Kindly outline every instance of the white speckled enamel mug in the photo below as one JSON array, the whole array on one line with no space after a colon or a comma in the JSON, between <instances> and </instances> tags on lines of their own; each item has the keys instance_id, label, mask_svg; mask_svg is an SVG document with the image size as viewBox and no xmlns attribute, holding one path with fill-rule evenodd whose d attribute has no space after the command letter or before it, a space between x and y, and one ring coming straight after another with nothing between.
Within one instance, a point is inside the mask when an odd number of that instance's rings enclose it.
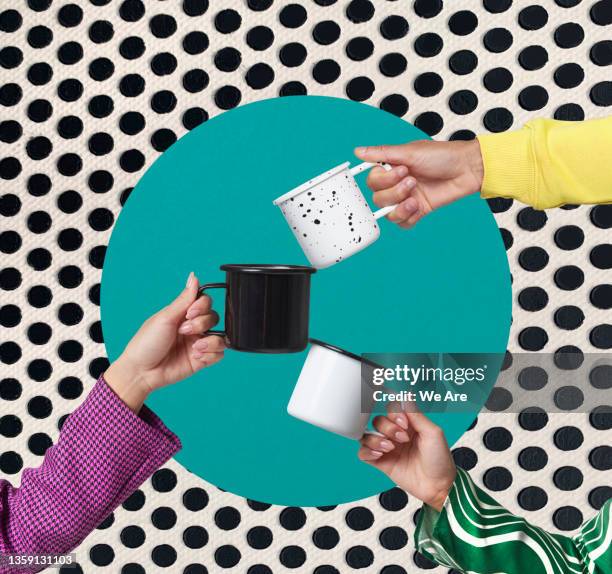
<instances>
[{"instance_id":1,"label":"white speckled enamel mug","mask_svg":"<svg viewBox=\"0 0 612 574\"><path fill-rule=\"evenodd\" d=\"M381 231L376 221L394 209L395 205L386 207L373 212L366 200L356 181L354 176L378 164L364 162L350 169L350 162L346 162L312 179L274 200L273 203L279 207L312 266L318 269L326 268L347 258L363 249L378 239ZM392 166L381 164L385 169L390 170Z\"/></svg>"}]
</instances>

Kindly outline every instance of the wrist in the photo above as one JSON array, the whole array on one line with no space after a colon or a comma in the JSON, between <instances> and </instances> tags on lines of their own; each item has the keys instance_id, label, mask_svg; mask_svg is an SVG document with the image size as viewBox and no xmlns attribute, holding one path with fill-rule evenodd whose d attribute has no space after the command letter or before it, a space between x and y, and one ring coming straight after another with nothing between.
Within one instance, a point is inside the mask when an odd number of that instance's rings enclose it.
<instances>
[{"instance_id":1,"label":"wrist","mask_svg":"<svg viewBox=\"0 0 612 574\"><path fill-rule=\"evenodd\" d=\"M112 363L104 374L104 377L108 385L123 402L135 413L139 412L144 402L152 390L142 373L124 357L120 356L117 360Z\"/></svg>"},{"instance_id":2,"label":"wrist","mask_svg":"<svg viewBox=\"0 0 612 574\"><path fill-rule=\"evenodd\" d=\"M475 189L471 192L479 192L482 188L484 177L484 165L479 141L476 139L466 142L467 146L466 158L468 171L473 175Z\"/></svg>"},{"instance_id":3,"label":"wrist","mask_svg":"<svg viewBox=\"0 0 612 574\"><path fill-rule=\"evenodd\" d=\"M446 489L441 489L435 496L424 502L429 506L434 509L438 512L442 512L441 511L448 496L450 488Z\"/></svg>"}]
</instances>

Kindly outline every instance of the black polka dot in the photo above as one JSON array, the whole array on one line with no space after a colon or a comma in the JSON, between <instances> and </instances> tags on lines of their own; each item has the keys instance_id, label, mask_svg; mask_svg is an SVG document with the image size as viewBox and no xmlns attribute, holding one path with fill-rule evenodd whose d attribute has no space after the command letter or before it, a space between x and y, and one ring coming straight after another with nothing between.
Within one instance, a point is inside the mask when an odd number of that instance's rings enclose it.
<instances>
[{"instance_id":1,"label":"black polka dot","mask_svg":"<svg viewBox=\"0 0 612 574\"><path fill-rule=\"evenodd\" d=\"M293 82L288 82L282 85L279 91L279 95L282 96L307 95L307 91L306 87L300 82L296 81L291 81Z\"/></svg>"},{"instance_id":2,"label":"black polka dot","mask_svg":"<svg viewBox=\"0 0 612 574\"><path fill-rule=\"evenodd\" d=\"M524 8L519 12L518 21L522 28L530 31L537 30L545 26L548 21L548 13L544 7L539 5L531 5Z\"/></svg>"},{"instance_id":3,"label":"black polka dot","mask_svg":"<svg viewBox=\"0 0 612 574\"><path fill-rule=\"evenodd\" d=\"M466 10L462 10L451 15L448 22L449 29L455 34L462 36L468 35L474 31L478 24L478 20L476 16L473 12Z\"/></svg>"},{"instance_id":4,"label":"black polka dot","mask_svg":"<svg viewBox=\"0 0 612 574\"><path fill-rule=\"evenodd\" d=\"M22 19L21 15L18 11L13 9L9 9L4 11L0 13L0 30L4 32L10 33L14 32L20 28L22 24Z\"/></svg>"},{"instance_id":5,"label":"black polka dot","mask_svg":"<svg viewBox=\"0 0 612 574\"><path fill-rule=\"evenodd\" d=\"M379 502L384 509L390 511L398 511L404 508L408 502L408 497L405 491L404 491L396 487L379 494Z\"/></svg>"},{"instance_id":6,"label":"black polka dot","mask_svg":"<svg viewBox=\"0 0 612 574\"><path fill-rule=\"evenodd\" d=\"M263 549L268 547L272 544L273 536L272 531L268 528L264 526L257 526L252 528L248 531L246 536L247 542L252 548L259 549Z\"/></svg>"},{"instance_id":7,"label":"black polka dot","mask_svg":"<svg viewBox=\"0 0 612 574\"><path fill-rule=\"evenodd\" d=\"M323 526L318 528L314 531L312 536L313 542L319 549L328 550L334 548L338 543L340 539L338 531L334 528L330 526Z\"/></svg>"},{"instance_id":8,"label":"black polka dot","mask_svg":"<svg viewBox=\"0 0 612 574\"><path fill-rule=\"evenodd\" d=\"M590 261L593 266L599 269L603 270L612 268L612 244L601 244L596 246L590 251L589 256Z\"/></svg>"},{"instance_id":9,"label":"black polka dot","mask_svg":"<svg viewBox=\"0 0 612 574\"><path fill-rule=\"evenodd\" d=\"M505 51L513 44L513 38L511 32L504 28L493 28L485 33L483 37L483 44L488 51L495 53L500 53Z\"/></svg>"},{"instance_id":10,"label":"black polka dot","mask_svg":"<svg viewBox=\"0 0 612 574\"><path fill-rule=\"evenodd\" d=\"M186 528L183 533L183 541L185 545L189 548L194 549L199 549L204 547L208 542L209 537L206 529L201 526L195 525Z\"/></svg>"},{"instance_id":11,"label":"black polka dot","mask_svg":"<svg viewBox=\"0 0 612 574\"><path fill-rule=\"evenodd\" d=\"M507 429L503 427L492 427L486 431L483 437L483 442L487 449L492 451L499 452L506 450L511 446L513 439L512 433Z\"/></svg>"},{"instance_id":12,"label":"black polka dot","mask_svg":"<svg viewBox=\"0 0 612 574\"><path fill-rule=\"evenodd\" d=\"M351 100L360 101L358 102L364 101L371 97L375 88L374 83L367 76L360 76L350 80L346 86L346 94Z\"/></svg>"},{"instance_id":13,"label":"black polka dot","mask_svg":"<svg viewBox=\"0 0 612 574\"><path fill-rule=\"evenodd\" d=\"M21 248L22 242L21 236L15 231L10 230L8 231L0 232L0 251L4 253L11 254L17 252Z\"/></svg>"},{"instance_id":14,"label":"black polka dot","mask_svg":"<svg viewBox=\"0 0 612 574\"><path fill-rule=\"evenodd\" d=\"M459 90L451 95L448 102L451 110L458 115L465 115L470 113L475 110L478 103L478 99L475 93L470 90Z\"/></svg>"},{"instance_id":15,"label":"black polka dot","mask_svg":"<svg viewBox=\"0 0 612 574\"><path fill-rule=\"evenodd\" d=\"M382 547L389 550L398 550L406 546L408 540L408 536L406 532L403 528L396 526L388 527L382 530L379 535L379 540Z\"/></svg>"},{"instance_id":16,"label":"black polka dot","mask_svg":"<svg viewBox=\"0 0 612 574\"><path fill-rule=\"evenodd\" d=\"M553 481L556 487L564 491L570 491L579 488L583 482L583 473L578 468L571 466L562 466L555 471L553 475Z\"/></svg>"},{"instance_id":17,"label":"black polka dot","mask_svg":"<svg viewBox=\"0 0 612 574\"><path fill-rule=\"evenodd\" d=\"M612 497L612 487L608 486L598 486L592 490L589 494L588 500L590 505L597 510L600 510L607 500Z\"/></svg>"},{"instance_id":18,"label":"black polka dot","mask_svg":"<svg viewBox=\"0 0 612 574\"><path fill-rule=\"evenodd\" d=\"M533 111L543 108L548 102L549 97L546 89L538 85L534 85L524 88L519 94L519 103L524 110Z\"/></svg>"},{"instance_id":19,"label":"black polka dot","mask_svg":"<svg viewBox=\"0 0 612 574\"><path fill-rule=\"evenodd\" d=\"M282 527L288 530L294 531L302 528L306 521L306 515L303 509L296 507L287 507L279 514L279 521Z\"/></svg>"},{"instance_id":20,"label":"black polka dot","mask_svg":"<svg viewBox=\"0 0 612 574\"><path fill-rule=\"evenodd\" d=\"M555 324L560 328L566 330L572 330L581 326L585 319L585 316L582 310L578 307L571 305L567 305L559 308L555 311L554 318Z\"/></svg>"},{"instance_id":21,"label":"black polka dot","mask_svg":"<svg viewBox=\"0 0 612 574\"><path fill-rule=\"evenodd\" d=\"M0 456L0 471L1 471L7 474L16 474L22 469L23 465L23 460L21 456L17 452L11 451L5 451Z\"/></svg>"},{"instance_id":22,"label":"black polka dot","mask_svg":"<svg viewBox=\"0 0 612 574\"><path fill-rule=\"evenodd\" d=\"M433 72L425 72L416 77L414 81L414 88L417 93L418 94L423 97L431 97L439 93L443 86L443 80L439 75Z\"/></svg>"},{"instance_id":23,"label":"black polka dot","mask_svg":"<svg viewBox=\"0 0 612 574\"><path fill-rule=\"evenodd\" d=\"M576 450L581 446L584 440L583 434L578 428L571 426L565 426L558 429L553 436L555 446L561 450L566 451Z\"/></svg>"},{"instance_id":24,"label":"black polka dot","mask_svg":"<svg viewBox=\"0 0 612 574\"><path fill-rule=\"evenodd\" d=\"M494 491L501 491L509 488L513 480L511 472L506 467L491 467L483 474L483 482L488 489Z\"/></svg>"},{"instance_id":25,"label":"black polka dot","mask_svg":"<svg viewBox=\"0 0 612 574\"><path fill-rule=\"evenodd\" d=\"M61 379L58 385L58 391L60 395L64 398L69 400L73 400L81 396L83 391L83 385L80 379L75 377L69 376Z\"/></svg>"},{"instance_id":26,"label":"black polka dot","mask_svg":"<svg viewBox=\"0 0 612 574\"><path fill-rule=\"evenodd\" d=\"M132 511L138 511L144 506L145 502L145 496L143 492L138 489L133 492L123 503L122 505L125 510Z\"/></svg>"},{"instance_id":27,"label":"black polka dot","mask_svg":"<svg viewBox=\"0 0 612 574\"><path fill-rule=\"evenodd\" d=\"M151 553L151 558L154 563L158 566L165 568L172 566L176 561L177 557L177 553L175 549L171 546L167 544L163 544L154 547Z\"/></svg>"},{"instance_id":28,"label":"black polka dot","mask_svg":"<svg viewBox=\"0 0 612 574\"><path fill-rule=\"evenodd\" d=\"M239 89L231 85L226 85L217 90L214 97L216 105L221 109L227 110L235 107L241 102L241 93Z\"/></svg>"},{"instance_id":29,"label":"black polka dot","mask_svg":"<svg viewBox=\"0 0 612 574\"><path fill-rule=\"evenodd\" d=\"M279 52L279 58L284 65L290 67L296 67L301 65L305 61L307 54L306 48L301 44L296 42L292 42L284 45Z\"/></svg>"},{"instance_id":30,"label":"black polka dot","mask_svg":"<svg viewBox=\"0 0 612 574\"><path fill-rule=\"evenodd\" d=\"M407 67L407 60L401 53L389 53L382 57L379 63L379 68L382 74L388 77L394 77L403 73Z\"/></svg>"},{"instance_id":31,"label":"black polka dot","mask_svg":"<svg viewBox=\"0 0 612 574\"><path fill-rule=\"evenodd\" d=\"M558 47L566 49L569 48L573 48L581 44L584 38L584 30L578 23L565 23L556 28L554 35L554 40Z\"/></svg>"},{"instance_id":32,"label":"black polka dot","mask_svg":"<svg viewBox=\"0 0 612 574\"><path fill-rule=\"evenodd\" d=\"M439 14L442 10L443 4L442 0L416 0L413 5L413 9L417 15L423 18L431 18Z\"/></svg>"},{"instance_id":33,"label":"black polka dot","mask_svg":"<svg viewBox=\"0 0 612 574\"><path fill-rule=\"evenodd\" d=\"M262 51L270 47L274 40L274 34L272 30L265 26L255 26L249 30L246 36L246 39L248 46L257 51Z\"/></svg>"},{"instance_id":34,"label":"black polka dot","mask_svg":"<svg viewBox=\"0 0 612 574\"><path fill-rule=\"evenodd\" d=\"M511 72L505 68L498 67L490 70L483 76L483 84L488 90L494 93L500 93L508 89L513 84L513 77Z\"/></svg>"},{"instance_id":35,"label":"black polka dot","mask_svg":"<svg viewBox=\"0 0 612 574\"><path fill-rule=\"evenodd\" d=\"M53 444L51 438L47 434L43 433L35 433L29 437L27 445L30 452L37 456L44 456L46 452Z\"/></svg>"},{"instance_id":36,"label":"black polka dot","mask_svg":"<svg viewBox=\"0 0 612 574\"><path fill-rule=\"evenodd\" d=\"M519 263L524 270L533 272L540 271L548 264L549 256L547 252L542 248L537 246L529 247L521 251L519 255Z\"/></svg>"},{"instance_id":37,"label":"black polka dot","mask_svg":"<svg viewBox=\"0 0 612 574\"><path fill-rule=\"evenodd\" d=\"M417 54L422 57L431 57L435 56L441 52L443 45L443 40L437 33L423 33L414 41L414 49Z\"/></svg>"},{"instance_id":38,"label":"black polka dot","mask_svg":"<svg viewBox=\"0 0 612 574\"><path fill-rule=\"evenodd\" d=\"M531 207L522 208L517 215L517 222L520 227L528 231L536 231L542 228L546 223L548 218L545 211L540 210L536 210Z\"/></svg>"},{"instance_id":39,"label":"black polka dot","mask_svg":"<svg viewBox=\"0 0 612 574\"><path fill-rule=\"evenodd\" d=\"M154 526L158 529L163 530L168 530L174 527L177 521L177 516L175 511L169 507L163 506L157 508L152 512L151 517L151 521Z\"/></svg>"},{"instance_id":40,"label":"black polka dot","mask_svg":"<svg viewBox=\"0 0 612 574\"><path fill-rule=\"evenodd\" d=\"M554 241L559 248L566 250L573 250L578 248L584 243L584 233L580 227L573 225L567 225L557 229L554 235Z\"/></svg>"},{"instance_id":41,"label":"black polka dot","mask_svg":"<svg viewBox=\"0 0 612 574\"><path fill-rule=\"evenodd\" d=\"M558 529L566 531L574 530L580 526L583 522L583 516L579 509L572 506L564 506L557 509L553 514L553 523Z\"/></svg>"},{"instance_id":42,"label":"black polka dot","mask_svg":"<svg viewBox=\"0 0 612 574\"><path fill-rule=\"evenodd\" d=\"M241 558L241 554L239 550L235 547L231 545L223 545L216 549L214 555L214 560L220 567L225 568L232 568L238 564Z\"/></svg>"},{"instance_id":43,"label":"black polka dot","mask_svg":"<svg viewBox=\"0 0 612 574\"><path fill-rule=\"evenodd\" d=\"M452 449L452 455L456 465L468 471L475 467L477 463L478 459L477 455L474 450L468 447L460 447Z\"/></svg>"},{"instance_id":44,"label":"black polka dot","mask_svg":"<svg viewBox=\"0 0 612 574\"><path fill-rule=\"evenodd\" d=\"M540 447L528 447L521 450L518 456L518 462L521 467L522 468L528 471L535 471L540 470L545 467L548 462L548 456L545 450Z\"/></svg>"},{"instance_id":45,"label":"black polka dot","mask_svg":"<svg viewBox=\"0 0 612 574\"><path fill-rule=\"evenodd\" d=\"M484 126L490 131L494 133L498 133L509 129L513 123L513 115L507 108L497 107L499 108L494 108L487 111L484 116L483 121Z\"/></svg>"},{"instance_id":46,"label":"black polka dot","mask_svg":"<svg viewBox=\"0 0 612 574\"><path fill-rule=\"evenodd\" d=\"M346 513L345 518L347 524L352 530L361 531L366 530L371 527L374 522L374 516L370 510L365 507L353 507Z\"/></svg>"},{"instance_id":47,"label":"black polka dot","mask_svg":"<svg viewBox=\"0 0 612 574\"><path fill-rule=\"evenodd\" d=\"M51 337L52 333L52 329L48 324L40 322L35 322L28 327L27 334L29 341L36 345L42 345L47 343Z\"/></svg>"},{"instance_id":48,"label":"black polka dot","mask_svg":"<svg viewBox=\"0 0 612 574\"><path fill-rule=\"evenodd\" d=\"M131 525L122 529L120 535L119 535L121 543L128 548L137 548L143 545L145 541L146 537L145 531L139 526L135 525Z\"/></svg>"},{"instance_id":49,"label":"black polka dot","mask_svg":"<svg viewBox=\"0 0 612 574\"><path fill-rule=\"evenodd\" d=\"M348 42L346 46L346 53L349 58L355 61L363 61L372 55L374 48L373 42L368 37L355 37Z\"/></svg>"},{"instance_id":50,"label":"black polka dot","mask_svg":"<svg viewBox=\"0 0 612 574\"><path fill-rule=\"evenodd\" d=\"M20 418L14 415L5 415L0 418L0 434L5 437L10 438L16 437L22 432L23 428L23 424Z\"/></svg>"},{"instance_id":51,"label":"black polka dot","mask_svg":"<svg viewBox=\"0 0 612 574\"><path fill-rule=\"evenodd\" d=\"M590 94L590 98L592 102L596 105L601 106L608 106L612 105L612 82L606 81L594 85L591 89Z\"/></svg>"},{"instance_id":52,"label":"black polka dot","mask_svg":"<svg viewBox=\"0 0 612 574\"><path fill-rule=\"evenodd\" d=\"M254 11L264 11L272 6L273 0L247 0L247 4L250 9Z\"/></svg>"},{"instance_id":53,"label":"black polka dot","mask_svg":"<svg viewBox=\"0 0 612 574\"><path fill-rule=\"evenodd\" d=\"M3 327L10 328L14 327L20 323L22 316L21 309L15 305L11 304L7 304L0 307L0 323Z\"/></svg>"},{"instance_id":54,"label":"black polka dot","mask_svg":"<svg viewBox=\"0 0 612 574\"><path fill-rule=\"evenodd\" d=\"M441 116L436 112L424 112L415 118L414 123L417 127L429 135L433 136L439 133L443 126L443 121Z\"/></svg>"},{"instance_id":55,"label":"black polka dot","mask_svg":"<svg viewBox=\"0 0 612 574\"><path fill-rule=\"evenodd\" d=\"M557 286L558 287L563 290L572 290L576 289L582 285L584 281L584 273L579 267L571 265L561 267L555 271L554 277L554 281Z\"/></svg>"},{"instance_id":56,"label":"black polka dot","mask_svg":"<svg viewBox=\"0 0 612 574\"><path fill-rule=\"evenodd\" d=\"M384 98L380 103L380 108L397 116L400 117L404 116L407 113L409 106L408 100L404 96L400 94L390 94Z\"/></svg>"},{"instance_id":57,"label":"black polka dot","mask_svg":"<svg viewBox=\"0 0 612 574\"><path fill-rule=\"evenodd\" d=\"M239 13L232 9L226 9L217 13L214 20L215 27L220 32L224 34L228 34L238 30L242 23L242 19Z\"/></svg>"},{"instance_id":58,"label":"black polka dot","mask_svg":"<svg viewBox=\"0 0 612 574\"><path fill-rule=\"evenodd\" d=\"M349 20L354 23L362 23L370 20L373 16L375 11L374 4L368 0L351 0L346 9L346 15Z\"/></svg>"},{"instance_id":59,"label":"black polka dot","mask_svg":"<svg viewBox=\"0 0 612 574\"><path fill-rule=\"evenodd\" d=\"M312 36L317 43L323 45L329 45L335 42L340 37L341 31L340 26L335 22L331 20L325 20L315 25L312 32Z\"/></svg>"},{"instance_id":60,"label":"black polka dot","mask_svg":"<svg viewBox=\"0 0 612 574\"><path fill-rule=\"evenodd\" d=\"M208 504L209 499L208 495L204 489L197 487L193 487L184 492L182 499L183 504L189 511L196 512L205 508Z\"/></svg>"},{"instance_id":61,"label":"black polka dot","mask_svg":"<svg viewBox=\"0 0 612 574\"><path fill-rule=\"evenodd\" d=\"M383 37L388 40L396 40L405 37L409 29L408 21L402 16L398 15L392 15L385 18L380 25L380 32Z\"/></svg>"},{"instance_id":62,"label":"black polka dot","mask_svg":"<svg viewBox=\"0 0 612 574\"><path fill-rule=\"evenodd\" d=\"M53 409L53 406L50 399L44 396L39 395L34 397L30 399L27 405L27 410L30 415L35 418L40 419L47 418L51 413Z\"/></svg>"},{"instance_id":63,"label":"black polka dot","mask_svg":"<svg viewBox=\"0 0 612 574\"><path fill-rule=\"evenodd\" d=\"M349 548L345 555L345 560L349 566L355 569L360 569L367 568L374 562L374 555L371 549L365 546L359 545Z\"/></svg>"},{"instance_id":64,"label":"black polka dot","mask_svg":"<svg viewBox=\"0 0 612 574\"><path fill-rule=\"evenodd\" d=\"M529 486L521 490L518 495L518 503L524 510L533 511L538 510L546 506L548 499L546 492L542 488L535 486Z\"/></svg>"},{"instance_id":65,"label":"black polka dot","mask_svg":"<svg viewBox=\"0 0 612 574\"><path fill-rule=\"evenodd\" d=\"M225 530L231 530L235 528L240 524L241 518L240 512L234 507L227 506L219 509L215 514L214 519L216 524L220 529Z\"/></svg>"},{"instance_id":66,"label":"black polka dot","mask_svg":"<svg viewBox=\"0 0 612 574\"><path fill-rule=\"evenodd\" d=\"M8 83L0 87L0 104L8 107L16 105L20 101L22 97L22 90L19 85L12 83Z\"/></svg>"},{"instance_id":67,"label":"black polka dot","mask_svg":"<svg viewBox=\"0 0 612 574\"><path fill-rule=\"evenodd\" d=\"M36 308L42 308L49 305L53 297L50 289L43 285L36 285L28 291L27 297L29 304ZM12 288L16 288L19 284L21 280L20 274L14 278L18 281ZM9 270L5 270L8 276Z\"/></svg>"},{"instance_id":68,"label":"black polka dot","mask_svg":"<svg viewBox=\"0 0 612 574\"><path fill-rule=\"evenodd\" d=\"M22 391L22 387L19 381L13 378L7 378L0 380L0 398L7 401L14 401L20 398Z\"/></svg>"},{"instance_id":69,"label":"black polka dot","mask_svg":"<svg viewBox=\"0 0 612 574\"><path fill-rule=\"evenodd\" d=\"M164 76L172 74L176 70L177 64L177 59L173 54L166 52L155 54L150 63L151 69L156 76Z\"/></svg>"}]
</instances>

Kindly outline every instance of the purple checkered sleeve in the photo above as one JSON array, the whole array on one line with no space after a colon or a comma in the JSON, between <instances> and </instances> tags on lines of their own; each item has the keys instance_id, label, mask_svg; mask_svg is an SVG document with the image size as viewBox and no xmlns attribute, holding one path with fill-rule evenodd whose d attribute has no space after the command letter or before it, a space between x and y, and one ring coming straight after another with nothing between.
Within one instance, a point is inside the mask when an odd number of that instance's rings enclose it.
<instances>
[{"instance_id":1,"label":"purple checkered sleeve","mask_svg":"<svg viewBox=\"0 0 612 574\"><path fill-rule=\"evenodd\" d=\"M180 441L151 410L143 406L138 416L125 405L100 377L82 405L67 418L57 443L48 450L41 467L23 470L20 488L13 487L6 480L0 480L0 554L62 554L72 550L143 482L181 448ZM0 568L0 574L16 571L5 566ZM41 569L18 570L30 574Z\"/></svg>"}]
</instances>

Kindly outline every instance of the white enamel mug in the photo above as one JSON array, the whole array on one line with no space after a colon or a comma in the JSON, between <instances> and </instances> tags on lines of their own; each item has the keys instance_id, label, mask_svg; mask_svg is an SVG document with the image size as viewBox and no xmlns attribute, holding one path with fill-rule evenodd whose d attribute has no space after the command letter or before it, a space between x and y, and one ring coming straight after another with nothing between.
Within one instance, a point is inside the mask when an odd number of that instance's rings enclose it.
<instances>
[{"instance_id":1,"label":"white enamel mug","mask_svg":"<svg viewBox=\"0 0 612 574\"><path fill-rule=\"evenodd\" d=\"M350 169L350 162L346 162L312 179L274 200L273 204L279 207L312 266L318 269L326 268L347 258L363 249L378 239L381 231L376 221L393 210L395 205L386 207L373 212L355 180L354 176L378 164L364 162ZM386 164L379 164L387 170L392 168Z\"/></svg>"},{"instance_id":2,"label":"white enamel mug","mask_svg":"<svg viewBox=\"0 0 612 574\"><path fill-rule=\"evenodd\" d=\"M314 339L310 339L311 346L288 405L287 412L294 417L333 433L358 440L366 433L366 429L373 407L372 392L362 392L371 379L371 374L368 369L361 370L363 365L370 365L359 356L324 342Z\"/></svg>"}]
</instances>

